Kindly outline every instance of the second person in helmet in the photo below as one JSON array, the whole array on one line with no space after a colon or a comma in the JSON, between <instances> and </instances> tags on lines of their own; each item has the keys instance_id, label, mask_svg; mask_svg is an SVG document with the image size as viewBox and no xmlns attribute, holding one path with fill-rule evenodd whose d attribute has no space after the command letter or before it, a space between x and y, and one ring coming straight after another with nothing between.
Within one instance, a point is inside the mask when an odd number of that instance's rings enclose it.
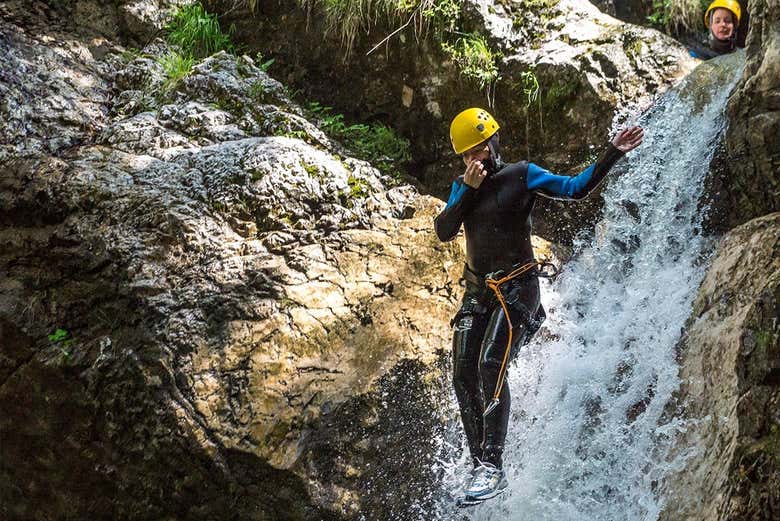
<instances>
[{"instance_id":1,"label":"second person in helmet","mask_svg":"<svg viewBox=\"0 0 780 521\"><path fill-rule=\"evenodd\" d=\"M708 59L735 51L737 47L744 46L745 33L747 29L746 24L740 22L745 22L741 5L737 0L713 0L705 12L704 19L705 26L709 31L709 48L700 47L690 50L693 56L702 59Z\"/></svg>"},{"instance_id":2,"label":"second person in helmet","mask_svg":"<svg viewBox=\"0 0 780 521\"><path fill-rule=\"evenodd\" d=\"M466 263L463 274L466 286L460 309L453 319L453 381L473 465L472 478L461 499L461 505L475 504L497 495L507 486L502 460L510 409L510 393L505 378L507 363L522 345L536 333L546 315L540 303L537 265L531 245L531 213L536 196L573 200L585 198L604 178L616 161L641 143L644 134L640 127L632 127L617 133L598 160L575 177L556 175L531 162L504 163L499 155L498 123L486 110L473 107L460 113L451 121L450 136L454 151L462 156L466 171L454 181L446 207L435 219L435 229L440 241L454 240L462 225L465 231L466 247Z\"/></svg>"}]
</instances>

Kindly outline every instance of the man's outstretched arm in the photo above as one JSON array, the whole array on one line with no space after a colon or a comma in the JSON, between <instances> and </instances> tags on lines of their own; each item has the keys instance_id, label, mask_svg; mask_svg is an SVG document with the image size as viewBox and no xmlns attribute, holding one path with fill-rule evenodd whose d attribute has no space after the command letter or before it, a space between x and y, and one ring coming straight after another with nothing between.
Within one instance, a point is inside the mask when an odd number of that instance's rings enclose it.
<instances>
[{"instance_id":1,"label":"man's outstretched arm","mask_svg":"<svg viewBox=\"0 0 780 521\"><path fill-rule=\"evenodd\" d=\"M617 161L627 152L634 149L642 142L643 134L641 127L630 127L618 133L598 160L576 176L572 177L554 174L532 163L529 163L527 179L527 188L549 198L572 200L583 199L597 187Z\"/></svg>"}]
</instances>

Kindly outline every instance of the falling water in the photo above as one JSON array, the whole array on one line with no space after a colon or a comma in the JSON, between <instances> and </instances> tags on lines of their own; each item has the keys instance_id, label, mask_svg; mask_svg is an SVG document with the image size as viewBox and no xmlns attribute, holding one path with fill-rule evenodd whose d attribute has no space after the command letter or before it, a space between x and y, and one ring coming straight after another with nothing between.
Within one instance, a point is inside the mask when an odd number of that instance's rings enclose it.
<instances>
[{"instance_id":1,"label":"falling water","mask_svg":"<svg viewBox=\"0 0 780 521\"><path fill-rule=\"evenodd\" d=\"M605 192L603 216L592 237L579 243L576 254L553 285L543 284L542 302L548 310L547 335L540 335L522 351L510 370L509 384L512 390L512 414L504 462L511 487L501 497L460 512L443 500L436 515L440 519L594 521L656 521L665 502L659 486L664 478L696 450L677 451L670 457L676 431L685 429L687 420L663 412L679 384L675 347L708 263L709 244L702 232L703 210L698 203L709 164L725 123L723 113L728 96L740 74L744 56L737 54L702 64L679 85L663 96L639 121L645 129L645 142L622 162ZM443 466L445 488L457 491L466 475L465 455ZM463 452L453 449L443 451L443 461ZM459 430L452 439L462 439Z\"/></svg>"}]
</instances>

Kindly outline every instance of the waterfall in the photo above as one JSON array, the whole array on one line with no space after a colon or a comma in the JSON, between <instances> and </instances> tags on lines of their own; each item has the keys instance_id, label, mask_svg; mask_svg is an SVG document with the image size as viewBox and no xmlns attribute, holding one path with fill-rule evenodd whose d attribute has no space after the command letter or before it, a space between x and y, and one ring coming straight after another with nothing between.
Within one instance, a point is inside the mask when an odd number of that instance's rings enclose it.
<instances>
[{"instance_id":1,"label":"waterfall","mask_svg":"<svg viewBox=\"0 0 780 521\"><path fill-rule=\"evenodd\" d=\"M665 476L695 454L696 447L670 454L676 433L693 420L676 417L667 406L680 385L675 348L708 263L710 243L702 231L703 212L699 200L714 151L725 125L724 110L727 98L740 76L745 55L737 53L702 64L638 119L645 130L645 142L618 165L604 194L603 216L591 236L578 242L574 255L554 284L542 283L542 301L548 313L545 331L524 348L510 369L509 383L512 393L512 413L504 461L510 487L501 497L457 513L443 500L434 517L439 519L589 521L655 521L663 507L662 484ZM445 487L458 488L466 477L465 456L454 462L455 448L443 451L442 464ZM450 441L463 437L459 428Z\"/></svg>"}]
</instances>

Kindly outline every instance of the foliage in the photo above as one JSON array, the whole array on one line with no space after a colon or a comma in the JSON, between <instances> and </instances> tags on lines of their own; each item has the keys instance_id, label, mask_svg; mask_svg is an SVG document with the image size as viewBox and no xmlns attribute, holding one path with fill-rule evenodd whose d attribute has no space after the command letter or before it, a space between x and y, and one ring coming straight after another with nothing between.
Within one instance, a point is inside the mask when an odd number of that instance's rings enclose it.
<instances>
[{"instance_id":1,"label":"foliage","mask_svg":"<svg viewBox=\"0 0 780 521\"><path fill-rule=\"evenodd\" d=\"M651 13L647 16L647 20L654 26L664 28L668 25L672 0L653 0Z\"/></svg>"},{"instance_id":2,"label":"foliage","mask_svg":"<svg viewBox=\"0 0 780 521\"><path fill-rule=\"evenodd\" d=\"M233 52L234 48L230 38L234 30L232 26L228 34L222 32L216 15L208 13L199 2L181 7L175 14L166 27L168 42L179 46L183 54L197 58L204 58L222 50Z\"/></svg>"},{"instance_id":3,"label":"foliage","mask_svg":"<svg viewBox=\"0 0 780 521\"><path fill-rule=\"evenodd\" d=\"M262 102L265 98L267 91L262 81L256 79L250 86L248 90L248 94L250 98L256 101Z\"/></svg>"},{"instance_id":4,"label":"foliage","mask_svg":"<svg viewBox=\"0 0 780 521\"><path fill-rule=\"evenodd\" d=\"M371 188L369 184L366 180L353 176L355 175L350 174L348 178L349 193L348 195L352 198L362 198L368 196L371 192Z\"/></svg>"},{"instance_id":5,"label":"foliage","mask_svg":"<svg viewBox=\"0 0 780 521\"><path fill-rule=\"evenodd\" d=\"M652 5L651 12L647 19L654 26L671 34L679 34L682 32L694 32L700 30L703 24L703 15L710 2L709 0L653 0Z\"/></svg>"},{"instance_id":6,"label":"foliage","mask_svg":"<svg viewBox=\"0 0 780 521\"><path fill-rule=\"evenodd\" d=\"M436 32L453 31L456 29L457 23L460 17L461 9L460 2L453 0L423 0L419 2L422 18L432 26Z\"/></svg>"},{"instance_id":7,"label":"foliage","mask_svg":"<svg viewBox=\"0 0 780 521\"><path fill-rule=\"evenodd\" d=\"M532 11L537 13L544 10L550 9L556 6L559 2L559 0L526 0L523 5L523 9Z\"/></svg>"},{"instance_id":8,"label":"foliage","mask_svg":"<svg viewBox=\"0 0 780 521\"><path fill-rule=\"evenodd\" d=\"M338 33L343 44L348 53L352 48L358 32L367 32L376 22L380 18L388 18L392 20L400 20L400 15L405 12L405 2L396 0L318 0L324 11L326 24L328 32ZM314 4L316 0L301 0L303 4L309 5Z\"/></svg>"},{"instance_id":9,"label":"foliage","mask_svg":"<svg viewBox=\"0 0 780 521\"><path fill-rule=\"evenodd\" d=\"M402 23L398 30L412 25L418 35L432 27L437 33L448 30L454 30L456 22L460 15L461 8L458 0L298 0L302 7L310 9L316 4L320 5L324 13L327 30L338 35L348 54L353 47L357 34L361 32L367 33L381 20L385 20L392 24Z\"/></svg>"},{"instance_id":10,"label":"foliage","mask_svg":"<svg viewBox=\"0 0 780 521\"><path fill-rule=\"evenodd\" d=\"M334 114L331 107L326 107L314 102L309 104L307 108L309 112L318 122L320 128L333 138L341 142L359 158L370 162L382 172L396 178L400 177L397 170L398 165L406 163L411 159L410 144L406 139L397 135L394 130L380 123L360 124L346 124L342 114Z\"/></svg>"},{"instance_id":11,"label":"foliage","mask_svg":"<svg viewBox=\"0 0 780 521\"><path fill-rule=\"evenodd\" d=\"M461 15L461 2L454 0L298 0L303 7L310 9L317 5L323 10L327 32L338 34L347 55L351 52L358 34L362 32L368 34L372 28L382 22L398 26L389 35L372 48L370 52L409 26L413 27L417 36L429 33L433 33L443 49L455 62L464 76L477 82L481 88L488 88L499 78L495 59L499 56L492 51L483 37L475 34L466 34L459 31L459 23ZM532 0L541 5L555 5L559 0Z\"/></svg>"},{"instance_id":12,"label":"foliage","mask_svg":"<svg viewBox=\"0 0 780 521\"><path fill-rule=\"evenodd\" d=\"M529 25L547 21L554 16L554 9L558 4L560 0L526 0L518 11L513 14L513 27L517 29L525 27Z\"/></svg>"},{"instance_id":13,"label":"foliage","mask_svg":"<svg viewBox=\"0 0 780 521\"><path fill-rule=\"evenodd\" d=\"M579 82L575 80L571 80L567 81L560 77L555 84L547 87L544 96L544 105L550 108L561 108L559 104L564 103L573 95L579 86Z\"/></svg>"},{"instance_id":14,"label":"foliage","mask_svg":"<svg viewBox=\"0 0 780 521\"><path fill-rule=\"evenodd\" d=\"M71 355L70 347L73 341L68 331L64 329L58 328L53 333L48 335L48 340L61 351L63 357L70 357Z\"/></svg>"},{"instance_id":15,"label":"foliage","mask_svg":"<svg viewBox=\"0 0 780 521\"><path fill-rule=\"evenodd\" d=\"M177 82L188 74L196 59L207 57L222 50L234 52L235 48L231 41L232 27L228 35L222 32L216 15L208 13L200 3L196 3L183 6L177 10L165 28L167 32L167 41L178 47L178 51L169 53L157 59L164 69L167 78L164 85L164 90L170 90Z\"/></svg>"},{"instance_id":16,"label":"foliage","mask_svg":"<svg viewBox=\"0 0 780 521\"><path fill-rule=\"evenodd\" d=\"M270 67L275 61L276 60L272 58L264 62L261 62L258 66L263 72L267 72ZM259 54L258 52L258 56L259 58Z\"/></svg>"},{"instance_id":17,"label":"foliage","mask_svg":"<svg viewBox=\"0 0 780 521\"><path fill-rule=\"evenodd\" d=\"M538 80L533 69L523 72L520 76L523 87L523 91L526 97L526 101L525 105L527 109L535 102L540 101L540 88Z\"/></svg>"},{"instance_id":18,"label":"foliage","mask_svg":"<svg viewBox=\"0 0 780 521\"><path fill-rule=\"evenodd\" d=\"M442 48L458 65L462 74L468 78L476 81L482 89L491 85L499 78L496 62L497 55L492 51L483 36L476 34L466 34L455 41L454 45L442 41Z\"/></svg>"},{"instance_id":19,"label":"foliage","mask_svg":"<svg viewBox=\"0 0 780 521\"><path fill-rule=\"evenodd\" d=\"M194 63L194 58L190 55L183 54L176 52L170 52L157 60L162 66L166 76L166 79L163 85L163 90L168 91L180 80L188 75Z\"/></svg>"},{"instance_id":20,"label":"foliage","mask_svg":"<svg viewBox=\"0 0 780 521\"><path fill-rule=\"evenodd\" d=\"M532 105L536 103L538 108L539 124L539 131L543 136L543 118L541 100L541 91L538 79L533 68L532 68L520 74L520 79L523 92L525 96L526 142L526 146L530 155L529 135L530 137L530 114Z\"/></svg>"}]
</instances>

